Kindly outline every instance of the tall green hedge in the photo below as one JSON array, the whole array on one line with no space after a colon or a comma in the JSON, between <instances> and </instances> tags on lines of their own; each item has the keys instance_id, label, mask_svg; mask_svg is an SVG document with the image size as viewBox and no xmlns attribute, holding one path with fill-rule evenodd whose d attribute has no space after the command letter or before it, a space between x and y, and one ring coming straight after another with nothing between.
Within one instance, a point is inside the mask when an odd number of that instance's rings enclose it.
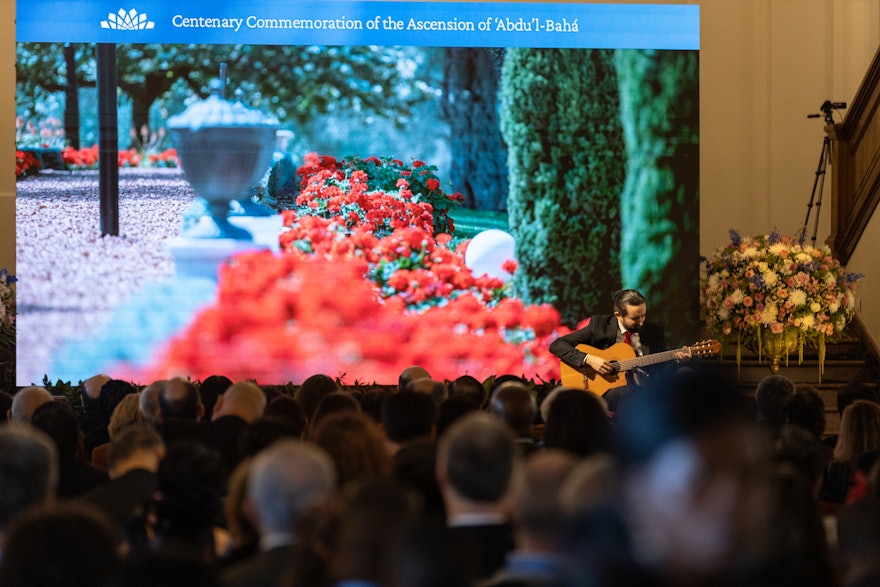
<instances>
[{"instance_id":1,"label":"tall green hedge","mask_svg":"<svg viewBox=\"0 0 880 587\"><path fill-rule=\"evenodd\" d=\"M684 343L696 336L699 326L699 122L698 52L691 51L620 50L615 55L621 95L621 116L625 137L628 172L621 202L621 277L624 287L639 287L648 297L651 320L664 324L669 342Z\"/></svg>"},{"instance_id":2,"label":"tall green hedge","mask_svg":"<svg viewBox=\"0 0 880 587\"><path fill-rule=\"evenodd\" d=\"M508 49L503 66L500 98L502 131L508 146L509 189L508 208L511 230L516 240L516 255L520 266L514 281L517 294L528 303L552 303L561 313L564 321L572 325L594 312L609 312L612 293L620 287L619 248L619 200L625 175L624 146L618 108L619 94L612 50Z\"/></svg>"}]
</instances>

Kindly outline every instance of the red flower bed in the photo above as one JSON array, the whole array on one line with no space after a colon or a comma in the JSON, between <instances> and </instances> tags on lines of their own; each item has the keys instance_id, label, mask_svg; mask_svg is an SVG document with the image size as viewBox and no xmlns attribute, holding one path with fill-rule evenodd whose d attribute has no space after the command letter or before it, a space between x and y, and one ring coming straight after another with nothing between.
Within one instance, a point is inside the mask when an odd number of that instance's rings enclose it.
<instances>
[{"instance_id":1,"label":"red flower bed","mask_svg":"<svg viewBox=\"0 0 880 587\"><path fill-rule=\"evenodd\" d=\"M16 150L16 166L15 170L17 179L36 174L39 170L41 166L40 163L32 153Z\"/></svg>"},{"instance_id":2,"label":"red flower bed","mask_svg":"<svg viewBox=\"0 0 880 587\"><path fill-rule=\"evenodd\" d=\"M559 313L549 305L527 306L513 296L509 285L499 279L474 275L464 263L465 242L455 243L448 211L461 197L443 193L433 168L417 160L409 167L396 160L372 158L342 162L310 154L300 171L302 182L295 209L283 212L285 231L280 235L281 256L265 252L240 255L220 270L217 302L200 313L182 335L172 342L149 377L160 378L182 374L200 378L220 372L234 379L255 378L264 382L298 382L317 372L364 381L393 382L404 368L417 363L439 378L454 378L467 372L481 377L496 373L513 373L543 380L558 379L558 360L547 350L552 339L570 331L561 325ZM510 259L504 269L516 270L516 262Z\"/></svg>"},{"instance_id":3,"label":"red flower bed","mask_svg":"<svg viewBox=\"0 0 880 587\"><path fill-rule=\"evenodd\" d=\"M172 149L157 153L147 155L146 162L143 154L138 149L118 150L118 167L139 167L143 166L156 167L177 167L179 163L176 151ZM67 168L74 170L97 169L99 153L97 144L91 147L78 149L66 147L62 153L62 159Z\"/></svg>"}]
</instances>

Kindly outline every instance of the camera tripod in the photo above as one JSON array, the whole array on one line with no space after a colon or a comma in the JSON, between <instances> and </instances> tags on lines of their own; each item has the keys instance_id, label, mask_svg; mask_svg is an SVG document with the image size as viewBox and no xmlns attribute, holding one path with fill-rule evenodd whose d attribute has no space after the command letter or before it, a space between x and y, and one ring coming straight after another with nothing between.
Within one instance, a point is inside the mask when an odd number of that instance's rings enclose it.
<instances>
[{"instance_id":1,"label":"camera tripod","mask_svg":"<svg viewBox=\"0 0 880 587\"><path fill-rule=\"evenodd\" d=\"M810 198L807 207L807 212L801 232L801 243L805 240L812 211L814 204L816 209L811 237L811 244L815 247L827 165L831 158L831 140L827 133L824 138ZM846 108L846 102L833 102L826 100L819 108L824 114L825 124L834 125L833 110ZM807 118L819 118L821 114L810 114Z\"/></svg>"}]
</instances>

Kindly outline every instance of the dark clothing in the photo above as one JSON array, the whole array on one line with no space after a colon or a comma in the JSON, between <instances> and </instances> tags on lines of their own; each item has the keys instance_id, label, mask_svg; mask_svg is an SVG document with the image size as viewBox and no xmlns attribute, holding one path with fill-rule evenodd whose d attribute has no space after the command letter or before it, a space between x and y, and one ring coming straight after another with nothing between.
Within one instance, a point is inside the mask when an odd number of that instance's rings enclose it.
<instances>
[{"instance_id":1,"label":"dark clothing","mask_svg":"<svg viewBox=\"0 0 880 587\"><path fill-rule=\"evenodd\" d=\"M845 502L851 485L854 469L851 464L838 461L833 461L828 464L823 472L822 481L819 496L819 501L842 504Z\"/></svg>"},{"instance_id":2,"label":"dark clothing","mask_svg":"<svg viewBox=\"0 0 880 587\"><path fill-rule=\"evenodd\" d=\"M58 498L74 498L84 495L99 486L108 482L109 478L106 472L101 470L71 456L67 457L62 456L59 465L59 476L57 494Z\"/></svg>"},{"instance_id":3,"label":"dark clothing","mask_svg":"<svg viewBox=\"0 0 880 587\"><path fill-rule=\"evenodd\" d=\"M156 475L148 470L138 468L127 472L121 476L91 491L81 498L105 512L116 528L120 537L125 537L130 521L140 515L142 511L142 506L150 501L153 496L156 485Z\"/></svg>"},{"instance_id":4,"label":"dark clothing","mask_svg":"<svg viewBox=\"0 0 880 587\"><path fill-rule=\"evenodd\" d=\"M467 525L450 527L450 534L454 543L461 545L463 551L468 558L470 572L469 577L474 582L487 579L504 566L507 555L514 550L514 543L512 527L506 524Z\"/></svg>"},{"instance_id":5,"label":"dark clothing","mask_svg":"<svg viewBox=\"0 0 880 587\"><path fill-rule=\"evenodd\" d=\"M270 586L281 585L285 577L284 571L293 553L293 546L287 545L277 547L266 551L262 551L222 572L222 585L229 587L240 587Z\"/></svg>"},{"instance_id":6,"label":"dark clothing","mask_svg":"<svg viewBox=\"0 0 880 587\"><path fill-rule=\"evenodd\" d=\"M549 347L550 352L575 369L580 369L583 365L586 354L574 348L578 345L585 344L601 350L604 350L617 343L620 330L617 317L613 315L598 315L592 317L586 327L556 339ZM643 355L666 351L663 327L647 321L640 327L639 337Z\"/></svg>"}]
</instances>

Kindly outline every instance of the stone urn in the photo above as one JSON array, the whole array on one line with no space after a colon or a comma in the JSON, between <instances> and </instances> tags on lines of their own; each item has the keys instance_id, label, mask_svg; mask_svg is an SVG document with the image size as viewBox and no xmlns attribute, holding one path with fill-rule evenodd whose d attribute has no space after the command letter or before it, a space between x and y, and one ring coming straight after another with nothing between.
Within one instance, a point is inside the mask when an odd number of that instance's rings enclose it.
<instances>
[{"instance_id":1,"label":"stone urn","mask_svg":"<svg viewBox=\"0 0 880 587\"><path fill-rule=\"evenodd\" d=\"M198 196L204 198L209 206L210 216L201 219L199 223L185 231L183 236L191 238L251 240L252 236L246 229L231 224L227 218L231 202L247 196L250 189L257 184L272 162L275 133L279 126L278 121L244 105L241 101L231 102L222 97L224 90L223 83L218 80L212 84L212 92L209 97L193 104L181 114L170 118L168 123L185 176Z\"/></svg>"}]
</instances>

